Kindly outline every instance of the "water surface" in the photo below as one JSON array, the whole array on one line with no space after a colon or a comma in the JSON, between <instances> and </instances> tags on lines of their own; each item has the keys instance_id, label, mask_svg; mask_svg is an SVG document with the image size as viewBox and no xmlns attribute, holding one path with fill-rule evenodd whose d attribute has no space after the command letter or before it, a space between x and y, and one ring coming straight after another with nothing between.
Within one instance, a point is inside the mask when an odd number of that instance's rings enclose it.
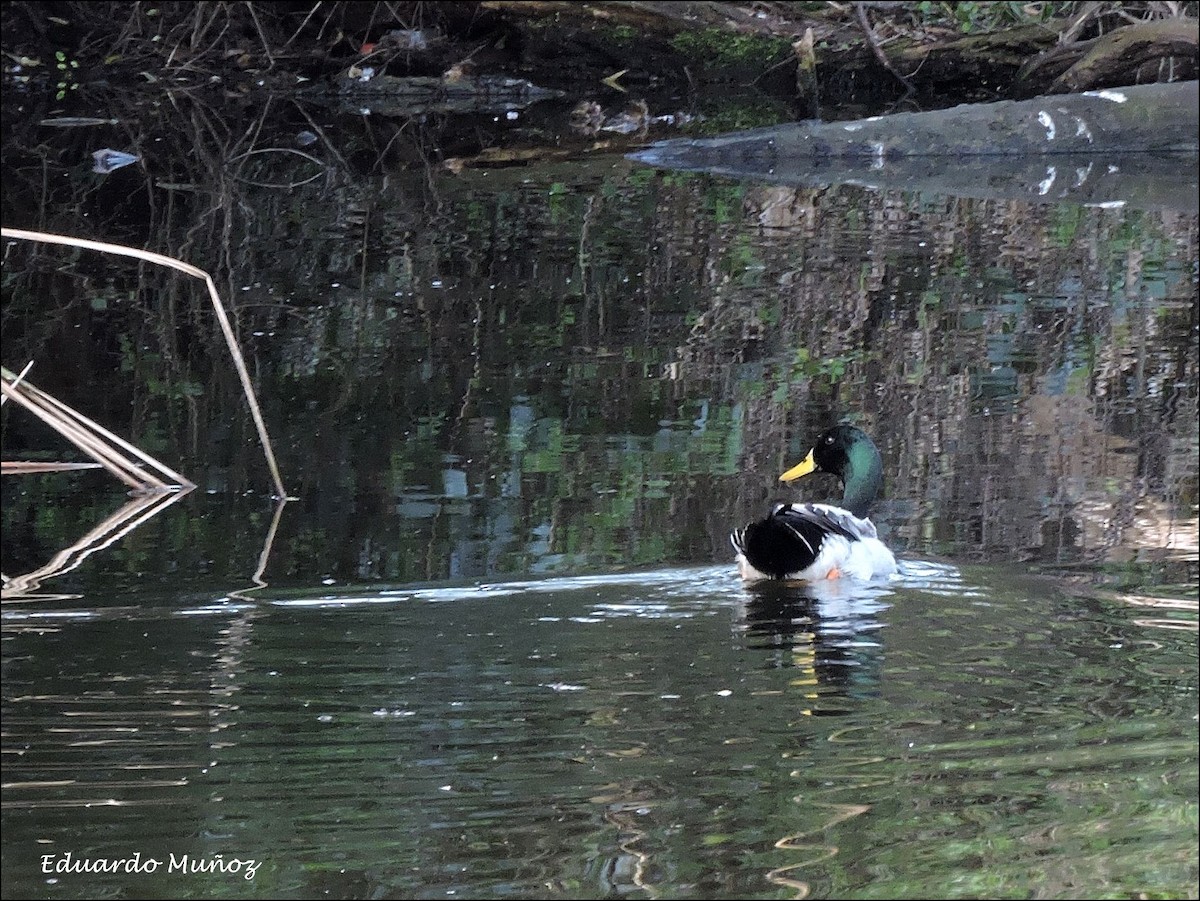
<instances>
[{"instance_id":1,"label":"water surface","mask_svg":"<svg viewBox=\"0 0 1200 901\"><path fill-rule=\"evenodd\" d=\"M1138 605L1077 597L1009 570L913 563L889 584L853 591L745 590L724 566L447 587L289 593L188 604L162 599L24 609L7 617L6 727L6 893L68 898L131 892L133 896L368 897L796 897L1074 897L1185 894L1196 878L1195 639L1188 617L1166 606L1149 622ZM105 858L219 854L262 862L255 878L168 875L39 877L14 834L36 839L35 852Z\"/></svg>"},{"instance_id":2,"label":"water surface","mask_svg":"<svg viewBox=\"0 0 1200 901\"><path fill-rule=\"evenodd\" d=\"M4 897L1197 897L1197 216L1185 210L1096 208L834 186L801 188L650 171L611 153L489 165L479 146L553 124L554 111L510 122L406 121L230 103L216 120L203 99L181 96L136 126L146 162L100 177L90 171L90 151L129 139L125 128L43 129L23 115L6 134L4 223L144 245L210 268L234 312L293 501L277 509L244 404L202 296L176 275L83 253L14 243L5 251L3 357L10 370L35 360L29 378L189 475L200 489L154 511L136 508L104 472L4 477L3 488ZM844 419L871 432L883 452L887 492L872 515L903 561L900 576L879 586L745 589L734 577L728 530L792 494L776 482L824 426ZM5 404L5 458L65 459L74 451ZM326 126L321 179L290 154L245 154L242 134L282 147L310 120ZM162 859L156 873L45 873L69 852L75 860ZM169 872L171 859L253 861L255 873ZM837 497L837 485L814 477L796 487L812 500Z\"/></svg>"}]
</instances>

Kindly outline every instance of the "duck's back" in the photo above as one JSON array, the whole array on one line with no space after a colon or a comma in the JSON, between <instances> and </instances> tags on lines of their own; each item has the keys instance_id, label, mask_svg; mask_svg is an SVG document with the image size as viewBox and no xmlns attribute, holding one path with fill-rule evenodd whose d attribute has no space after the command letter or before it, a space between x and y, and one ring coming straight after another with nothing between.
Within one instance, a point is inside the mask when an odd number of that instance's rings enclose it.
<instances>
[{"instance_id":1,"label":"duck's back","mask_svg":"<svg viewBox=\"0 0 1200 901\"><path fill-rule=\"evenodd\" d=\"M895 558L889 549L878 539L876 527L869 519L857 517L842 508L824 504L781 504L766 518L736 531L731 536L731 542L739 554L739 568L744 578L798 579L812 581L843 576L865 580L890 574L896 570Z\"/></svg>"}]
</instances>

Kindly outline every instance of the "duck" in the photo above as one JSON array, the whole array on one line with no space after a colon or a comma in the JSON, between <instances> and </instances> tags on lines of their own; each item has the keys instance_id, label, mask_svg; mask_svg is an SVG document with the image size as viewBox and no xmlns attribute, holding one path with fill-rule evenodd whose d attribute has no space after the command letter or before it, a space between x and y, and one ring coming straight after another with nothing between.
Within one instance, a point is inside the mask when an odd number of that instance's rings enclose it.
<instances>
[{"instance_id":1,"label":"duck","mask_svg":"<svg viewBox=\"0 0 1200 901\"><path fill-rule=\"evenodd\" d=\"M788 483L815 472L831 473L841 480L843 488L842 506L817 503L777 504L768 517L733 531L729 538L736 552L739 572L744 581L785 580L812 582L843 578L869 581L892 574L898 569L893 553L879 538L876 528L867 515L882 486L882 465L879 450L868 435L856 427L842 424L823 431L803 461L780 475L780 480Z\"/></svg>"}]
</instances>

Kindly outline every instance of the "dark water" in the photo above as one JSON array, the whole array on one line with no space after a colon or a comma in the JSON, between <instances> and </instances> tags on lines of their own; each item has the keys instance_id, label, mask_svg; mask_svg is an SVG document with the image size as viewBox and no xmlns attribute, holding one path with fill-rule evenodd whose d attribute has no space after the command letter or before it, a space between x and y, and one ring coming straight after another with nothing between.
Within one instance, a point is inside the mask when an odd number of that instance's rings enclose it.
<instances>
[{"instance_id":1,"label":"dark water","mask_svg":"<svg viewBox=\"0 0 1200 901\"><path fill-rule=\"evenodd\" d=\"M7 620L5 882L14 896L491 897L794 897L799 889L834 897L1079 897L1182 896L1195 884L1195 638L1186 615L1119 602L1085 599L1010 571L908 562L893 586L807 598L788 588L751 595L721 566L446 587L301 592L250 602L231 598L137 597L14 611ZM165 861L160 873L134 876L39 876L37 854L153 858ZM261 862L255 878L168 875L171 854L209 860L217 854Z\"/></svg>"},{"instance_id":2,"label":"dark water","mask_svg":"<svg viewBox=\"0 0 1200 901\"><path fill-rule=\"evenodd\" d=\"M794 188L648 170L609 152L546 154L525 165L480 151L562 127L555 109L507 123L353 117L294 104L258 109L182 95L135 123L56 130L6 94L4 224L148 246L209 269L235 314L290 495L278 511L245 406L203 294L181 276L76 250L9 242L4 255L3 359L10 370L35 360L28 378L185 473L201 487L161 509L126 508L133 529L111 523L129 499L102 471L3 478L3 892L5 897L1197 897L1197 787L1197 216L1185 211L1081 207L834 187ZM884 456L887 490L873 517L903 560L900 576L883 586L746 589L735 578L726 533L784 496L775 479L822 427L846 418L874 435ZM4 459L80 459L73 449L6 403ZM96 147L141 151L145 161L101 177L89 169ZM141 860L140 873L55 873L69 852L74 862ZM323 170L278 148L316 122ZM813 500L835 496L837 486L814 479L795 486ZM182 856L195 863L242 871L179 873Z\"/></svg>"}]
</instances>

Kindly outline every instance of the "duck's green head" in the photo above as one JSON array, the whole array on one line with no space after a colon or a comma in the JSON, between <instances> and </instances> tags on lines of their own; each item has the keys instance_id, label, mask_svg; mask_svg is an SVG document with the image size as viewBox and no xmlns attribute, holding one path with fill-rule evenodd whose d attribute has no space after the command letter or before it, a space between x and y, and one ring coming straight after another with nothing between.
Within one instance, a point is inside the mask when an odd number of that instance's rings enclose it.
<instances>
[{"instance_id":1,"label":"duck's green head","mask_svg":"<svg viewBox=\"0 0 1200 901\"><path fill-rule=\"evenodd\" d=\"M843 502L846 508L857 516L865 516L867 509L878 493L882 482L882 466L878 449L868 435L854 426L839 425L822 432L811 450L803 461L780 476L781 481L790 482L814 472L834 473L844 484Z\"/></svg>"}]
</instances>

